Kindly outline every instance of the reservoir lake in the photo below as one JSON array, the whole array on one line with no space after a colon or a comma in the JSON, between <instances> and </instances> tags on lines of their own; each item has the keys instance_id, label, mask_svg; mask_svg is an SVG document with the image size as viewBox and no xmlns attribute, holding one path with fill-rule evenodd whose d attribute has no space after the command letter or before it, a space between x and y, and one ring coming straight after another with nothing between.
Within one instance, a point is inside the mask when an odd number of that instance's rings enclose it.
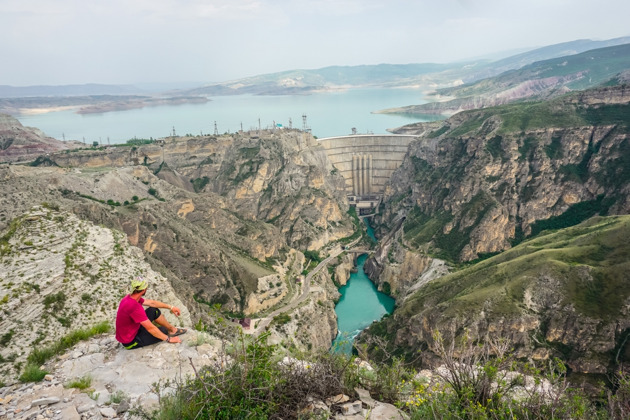
<instances>
[{"instance_id":1,"label":"reservoir lake","mask_svg":"<svg viewBox=\"0 0 630 420\"><path fill-rule=\"evenodd\" d=\"M307 115L307 125L318 138L331 137L351 134L354 127L358 133L385 134L387 129L421 121L434 121L443 117L432 115L387 114L375 114L371 112L387 108L426 103L422 91L418 89L353 89L341 91L288 96L267 96L245 95L212 97L206 104L189 104L147 107L139 109L92 114L78 114L72 110L59 111L42 114L16 116L23 125L38 128L49 136L60 139L107 143L123 143L132 138L158 138L172 135L173 127L177 135L213 134L215 121L218 133L235 132L241 129L250 130L259 128L268 128L281 123L284 127L303 128L303 115Z\"/></svg>"}]
</instances>

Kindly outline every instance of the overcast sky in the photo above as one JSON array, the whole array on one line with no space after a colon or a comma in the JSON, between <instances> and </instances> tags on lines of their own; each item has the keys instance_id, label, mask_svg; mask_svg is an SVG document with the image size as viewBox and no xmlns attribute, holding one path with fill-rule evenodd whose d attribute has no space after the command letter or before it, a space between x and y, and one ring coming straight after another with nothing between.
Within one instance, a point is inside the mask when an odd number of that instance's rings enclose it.
<instances>
[{"instance_id":1,"label":"overcast sky","mask_svg":"<svg viewBox=\"0 0 630 420\"><path fill-rule=\"evenodd\" d=\"M630 35L630 0L0 0L0 84L19 86L41 84L170 82L217 82L265 73L294 69L318 68L327 66L390 63L448 62L510 50L548 45L583 38L606 39Z\"/></svg>"}]
</instances>

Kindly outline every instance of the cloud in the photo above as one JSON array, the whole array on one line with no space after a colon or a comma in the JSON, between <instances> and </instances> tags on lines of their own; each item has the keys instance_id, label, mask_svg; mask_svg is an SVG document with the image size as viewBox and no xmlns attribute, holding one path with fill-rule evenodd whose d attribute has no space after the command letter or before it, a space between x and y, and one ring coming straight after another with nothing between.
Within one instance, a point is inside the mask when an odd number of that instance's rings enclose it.
<instances>
[{"instance_id":1,"label":"cloud","mask_svg":"<svg viewBox=\"0 0 630 420\"><path fill-rule=\"evenodd\" d=\"M338 65L370 64L385 62L445 62L511 49L552 44L579 38L610 38L629 34L626 18L630 13L630 3L626 0L600 0L597 6L586 0L532 0L527 2L508 0L153 0L0 0L0 56L7 65L0 66L0 84L76 83L81 82L127 83L139 81L208 80L219 81L267 72Z\"/></svg>"}]
</instances>

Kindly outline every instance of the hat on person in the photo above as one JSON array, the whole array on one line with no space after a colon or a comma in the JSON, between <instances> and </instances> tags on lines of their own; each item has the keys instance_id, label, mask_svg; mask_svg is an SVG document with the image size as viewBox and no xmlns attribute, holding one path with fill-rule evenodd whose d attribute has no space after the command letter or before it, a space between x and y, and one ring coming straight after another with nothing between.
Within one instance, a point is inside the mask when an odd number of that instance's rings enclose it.
<instances>
[{"instance_id":1,"label":"hat on person","mask_svg":"<svg viewBox=\"0 0 630 420\"><path fill-rule=\"evenodd\" d=\"M148 282L141 276L137 277L131 281L131 289L132 293L135 293L144 290L148 287Z\"/></svg>"}]
</instances>

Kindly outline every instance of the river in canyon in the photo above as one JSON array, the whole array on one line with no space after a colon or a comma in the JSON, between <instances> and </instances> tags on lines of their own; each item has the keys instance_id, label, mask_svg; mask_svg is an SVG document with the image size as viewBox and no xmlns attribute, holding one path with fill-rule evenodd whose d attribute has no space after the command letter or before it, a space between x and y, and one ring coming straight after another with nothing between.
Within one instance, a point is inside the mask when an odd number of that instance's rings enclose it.
<instances>
[{"instance_id":1,"label":"river in canyon","mask_svg":"<svg viewBox=\"0 0 630 420\"><path fill-rule=\"evenodd\" d=\"M368 255L361 255L357 261L357 273L352 273L346 285L340 288L341 297L335 308L338 319L338 334L331 347L333 352L351 353L354 338L374 321L379 320L386 314L390 314L394 311L395 300L387 295L378 291L375 286L362 269Z\"/></svg>"}]
</instances>

